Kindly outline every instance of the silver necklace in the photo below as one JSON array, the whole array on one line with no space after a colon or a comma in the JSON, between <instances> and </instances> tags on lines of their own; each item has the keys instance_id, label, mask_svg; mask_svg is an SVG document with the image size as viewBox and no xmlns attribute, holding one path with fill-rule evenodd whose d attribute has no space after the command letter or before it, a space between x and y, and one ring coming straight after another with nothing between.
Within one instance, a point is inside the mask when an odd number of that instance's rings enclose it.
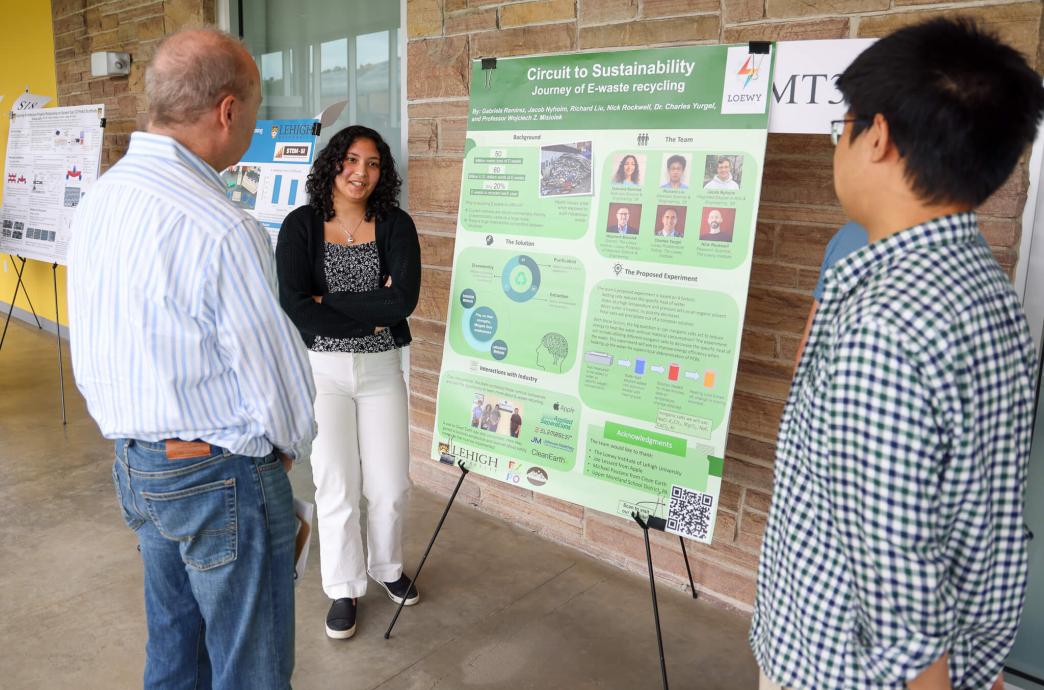
<instances>
[{"instance_id":1,"label":"silver necklace","mask_svg":"<svg viewBox=\"0 0 1044 690\"><path fill-rule=\"evenodd\" d=\"M350 245L354 243L354 234L361 225L367 214L364 213L351 231L347 229L342 218L336 217L338 223L346 237L346 244Z\"/></svg>"}]
</instances>

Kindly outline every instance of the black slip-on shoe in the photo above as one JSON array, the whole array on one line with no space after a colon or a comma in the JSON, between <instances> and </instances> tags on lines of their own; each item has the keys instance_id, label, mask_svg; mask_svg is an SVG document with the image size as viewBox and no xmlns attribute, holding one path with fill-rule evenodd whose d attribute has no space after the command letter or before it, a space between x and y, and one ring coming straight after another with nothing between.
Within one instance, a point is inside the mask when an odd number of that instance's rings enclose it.
<instances>
[{"instance_id":1,"label":"black slip-on shoe","mask_svg":"<svg viewBox=\"0 0 1044 690\"><path fill-rule=\"evenodd\" d=\"M356 626L356 615L357 609L356 600L351 598L341 598L334 601L329 610L326 619L326 635L333 639L349 639L355 634Z\"/></svg>"},{"instance_id":2,"label":"black slip-on shoe","mask_svg":"<svg viewBox=\"0 0 1044 690\"><path fill-rule=\"evenodd\" d=\"M386 582L378 581L387 593L390 599L398 604L403 603L407 606L413 605L419 602L419 593L417 589L405 575L401 575L399 579L393 582Z\"/></svg>"}]
</instances>

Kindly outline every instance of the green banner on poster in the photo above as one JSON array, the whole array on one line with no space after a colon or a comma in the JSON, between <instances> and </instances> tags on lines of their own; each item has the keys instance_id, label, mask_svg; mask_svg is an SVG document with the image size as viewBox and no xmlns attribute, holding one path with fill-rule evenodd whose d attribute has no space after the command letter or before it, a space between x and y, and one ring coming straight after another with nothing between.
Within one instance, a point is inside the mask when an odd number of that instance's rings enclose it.
<instances>
[{"instance_id":1,"label":"green banner on poster","mask_svg":"<svg viewBox=\"0 0 1044 690\"><path fill-rule=\"evenodd\" d=\"M493 70L474 62L446 340L439 387L432 457L502 481L613 514L664 518L670 532L709 543L713 534L749 279L766 141L773 55L740 46L688 47L497 60Z\"/></svg>"}]
</instances>

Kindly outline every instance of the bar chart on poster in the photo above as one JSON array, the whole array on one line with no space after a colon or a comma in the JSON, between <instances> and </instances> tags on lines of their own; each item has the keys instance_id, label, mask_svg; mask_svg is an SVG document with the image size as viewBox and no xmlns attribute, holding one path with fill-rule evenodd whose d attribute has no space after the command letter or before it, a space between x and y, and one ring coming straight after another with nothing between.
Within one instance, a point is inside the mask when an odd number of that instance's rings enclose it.
<instances>
[{"instance_id":1,"label":"bar chart on poster","mask_svg":"<svg viewBox=\"0 0 1044 690\"><path fill-rule=\"evenodd\" d=\"M746 44L507 59L474 63L446 337L431 458L449 463L464 462L471 471L615 515L662 518L670 532L705 542L712 540L749 278L767 132L773 53L752 51Z\"/></svg>"},{"instance_id":2,"label":"bar chart on poster","mask_svg":"<svg viewBox=\"0 0 1044 690\"><path fill-rule=\"evenodd\" d=\"M318 118L298 120L257 120L250 146L240 162L220 172L227 198L255 218L264 226L274 245L283 220L289 212L307 202L306 187L307 177L314 159L320 130L320 122Z\"/></svg>"}]
</instances>

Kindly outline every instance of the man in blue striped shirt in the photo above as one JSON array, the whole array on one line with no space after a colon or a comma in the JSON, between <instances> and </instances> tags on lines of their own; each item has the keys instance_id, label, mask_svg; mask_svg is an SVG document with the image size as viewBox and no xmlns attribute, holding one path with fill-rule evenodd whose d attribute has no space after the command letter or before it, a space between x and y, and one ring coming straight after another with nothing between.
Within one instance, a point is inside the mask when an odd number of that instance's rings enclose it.
<instances>
[{"instance_id":1,"label":"man in blue striped shirt","mask_svg":"<svg viewBox=\"0 0 1044 690\"><path fill-rule=\"evenodd\" d=\"M148 636L144 683L146 688L194 687L288 689L293 665L293 561L296 524L287 472L293 459L307 456L315 432L312 378L303 342L276 299L274 263L267 235L255 221L227 200L217 171L237 162L250 143L261 98L258 70L242 44L216 30L193 30L171 35L160 46L145 76L150 118L148 131L133 134L127 155L100 179L78 209L70 250L69 293L73 364L77 383L104 436L115 440L114 481L126 523L137 533L143 560Z\"/></svg>"}]
</instances>

